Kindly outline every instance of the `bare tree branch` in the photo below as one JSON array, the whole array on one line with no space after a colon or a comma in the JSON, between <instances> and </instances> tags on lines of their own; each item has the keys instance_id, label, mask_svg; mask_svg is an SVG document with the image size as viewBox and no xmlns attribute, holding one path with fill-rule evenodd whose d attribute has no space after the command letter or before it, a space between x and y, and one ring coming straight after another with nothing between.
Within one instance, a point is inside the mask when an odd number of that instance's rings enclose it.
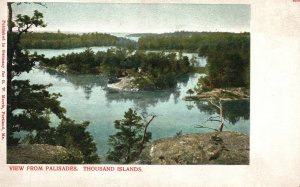
<instances>
[{"instance_id":1,"label":"bare tree branch","mask_svg":"<svg viewBox=\"0 0 300 187\"><path fill-rule=\"evenodd\" d=\"M18 35L20 37L23 33L27 33L29 29L33 26L33 23L29 24L27 24L25 29L20 29L18 26L18 33L19 31Z\"/></svg>"},{"instance_id":2,"label":"bare tree branch","mask_svg":"<svg viewBox=\"0 0 300 187\"><path fill-rule=\"evenodd\" d=\"M223 129L224 124L223 123L223 111L222 102L222 98L219 98L218 104L216 104L213 100L213 98L209 98L211 99L208 99L209 103L215 107L219 109L219 116L212 116L207 119L207 121L212 121L210 122L214 121L219 122L219 131L221 132ZM206 128L216 130L216 129L211 128L202 126L198 126L197 128ZM215 119L218 118L220 119Z\"/></svg>"},{"instance_id":3,"label":"bare tree branch","mask_svg":"<svg viewBox=\"0 0 300 187\"><path fill-rule=\"evenodd\" d=\"M213 102L212 98L208 99L208 100L211 104L219 109L220 109L220 105L219 107L216 103ZM220 101L219 100L219 102L220 102Z\"/></svg>"}]
</instances>

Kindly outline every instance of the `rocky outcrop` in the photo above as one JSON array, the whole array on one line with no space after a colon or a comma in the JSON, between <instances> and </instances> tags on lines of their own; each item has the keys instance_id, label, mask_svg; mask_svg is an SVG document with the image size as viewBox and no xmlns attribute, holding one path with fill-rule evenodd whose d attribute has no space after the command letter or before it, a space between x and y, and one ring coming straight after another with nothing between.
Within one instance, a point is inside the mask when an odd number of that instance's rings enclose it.
<instances>
[{"instance_id":1,"label":"rocky outcrop","mask_svg":"<svg viewBox=\"0 0 300 187\"><path fill-rule=\"evenodd\" d=\"M119 77L120 81L115 83L109 84L107 84L107 87L111 89L125 91L139 91L138 87L133 83L134 77L127 77L129 76L125 77L120 78Z\"/></svg>"},{"instance_id":2,"label":"rocky outcrop","mask_svg":"<svg viewBox=\"0 0 300 187\"><path fill-rule=\"evenodd\" d=\"M248 89L240 87L238 88L228 88L224 89L220 88L216 88L210 91L204 92L201 93L194 96L187 96L182 99L184 100L190 101L193 100L206 100L212 98L222 98L222 100L241 100L245 99L245 100L250 98L250 93L249 89Z\"/></svg>"},{"instance_id":3,"label":"rocky outcrop","mask_svg":"<svg viewBox=\"0 0 300 187\"><path fill-rule=\"evenodd\" d=\"M233 165L249 164L249 136L240 133L234 132L213 132L215 133L201 134L196 134L186 135L179 137L168 138L160 139L146 146L142 153L141 152L140 159L135 164L168 164L175 165L182 164L180 165L193 164L235 164Z\"/></svg>"},{"instance_id":4,"label":"rocky outcrop","mask_svg":"<svg viewBox=\"0 0 300 187\"><path fill-rule=\"evenodd\" d=\"M61 146L56 146L44 144L36 144L30 145L20 144L22 145L8 147L7 152L7 163L10 164L52 164L67 163L73 159L72 156L67 149Z\"/></svg>"},{"instance_id":5,"label":"rocky outcrop","mask_svg":"<svg viewBox=\"0 0 300 187\"><path fill-rule=\"evenodd\" d=\"M56 70L63 73L68 73L69 71L68 67L66 66L68 65L62 64L58 66L57 65Z\"/></svg>"}]
</instances>

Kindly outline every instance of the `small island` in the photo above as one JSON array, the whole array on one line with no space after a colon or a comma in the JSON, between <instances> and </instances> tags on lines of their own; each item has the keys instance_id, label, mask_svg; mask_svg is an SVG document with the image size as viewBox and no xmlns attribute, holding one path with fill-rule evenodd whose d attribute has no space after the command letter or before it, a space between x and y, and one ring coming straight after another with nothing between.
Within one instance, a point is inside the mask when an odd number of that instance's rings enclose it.
<instances>
[{"instance_id":1,"label":"small island","mask_svg":"<svg viewBox=\"0 0 300 187\"><path fill-rule=\"evenodd\" d=\"M95 53L91 48L87 48L84 52L78 53L73 53L50 58L51 59L45 58L41 61L41 67L51 68L64 73L91 74L104 74L108 75L114 79L113 84L109 84L108 87L112 88L128 90L158 90L176 86L179 78L185 75L193 70L193 62L187 57L182 55L182 54L159 52L132 51L127 49L119 49L115 48L109 49L105 52L99 51ZM118 81L122 81L119 83L115 83Z\"/></svg>"}]
</instances>

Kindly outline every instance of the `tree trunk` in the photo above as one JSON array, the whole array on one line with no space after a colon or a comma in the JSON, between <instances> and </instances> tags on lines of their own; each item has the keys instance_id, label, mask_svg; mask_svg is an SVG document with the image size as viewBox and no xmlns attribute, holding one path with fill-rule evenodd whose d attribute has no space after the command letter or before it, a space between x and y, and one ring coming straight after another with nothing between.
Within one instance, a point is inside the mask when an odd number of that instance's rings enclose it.
<instances>
[{"instance_id":1,"label":"tree trunk","mask_svg":"<svg viewBox=\"0 0 300 187\"><path fill-rule=\"evenodd\" d=\"M128 145L127 154L125 160L126 165L127 164L131 161L130 156L131 148L131 144Z\"/></svg>"},{"instance_id":2,"label":"tree trunk","mask_svg":"<svg viewBox=\"0 0 300 187\"><path fill-rule=\"evenodd\" d=\"M220 97L219 100L219 105L218 105L211 100L208 100L212 105L219 109L219 120L210 119L210 121L218 121L219 123L219 131L222 132L224 124L223 123L223 113L222 102L221 104L222 99Z\"/></svg>"},{"instance_id":3,"label":"tree trunk","mask_svg":"<svg viewBox=\"0 0 300 187\"><path fill-rule=\"evenodd\" d=\"M221 100L219 100L219 112L220 110L219 114L220 118L219 119L220 124L219 127L219 131L222 132L223 126L223 119L222 121L223 116L222 118L223 114L222 105Z\"/></svg>"},{"instance_id":4,"label":"tree trunk","mask_svg":"<svg viewBox=\"0 0 300 187\"><path fill-rule=\"evenodd\" d=\"M8 4L7 2L8 10L8 32L7 30L8 41L7 60L7 114L9 115L12 111L11 112L12 96L12 68L14 52L14 45L12 27L13 27L12 16L12 4L10 1Z\"/></svg>"},{"instance_id":5,"label":"tree trunk","mask_svg":"<svg viewBox=\"0 0 300 187\"><path fill-rule=\"evenodd\" d=\"M130 155L132 144L130 140L130 139L132 135L132 130L131 129L132 127L131 124L129 128L130 136L128 144L127 153L125 160L125 162L126 164L130 162L131 160L131 155Z\"/></svg>"},{"instance_id":6,"label":"tree trunk","mask_svg":"<svg viewBox=\"0 0 300 187\"><path fill-rule=\"evenodd\" d=\"M14 52L14 45L13 34L12 27L13 29L12 14L12 2L8 2L7 4L8 8L8 18L7 25L8 23L7 37L8 41L7 50L7 77L6 81L7 93L7 109L6 118L8 123L7 124L7 144L10 145L17 143L14 139L13 136L13 130L14 132L12 125L8 122L11 122L12 112L12 68Z\"/></svg>"},{"instance_id":7,"label":"tree trunk","mask_svg":"<svg viewBox=\"0 0 300 187\"><path fill-rule=\"evenodd\" d=\"M147 129L150 124L156 116L155 115L153 116L152 117L147 123L145 126L144 131L143 137L141 141L140 146L139 154L141 154L142 150L143 150L146 137L147 131Z\"/></svg>"}]
</instances>

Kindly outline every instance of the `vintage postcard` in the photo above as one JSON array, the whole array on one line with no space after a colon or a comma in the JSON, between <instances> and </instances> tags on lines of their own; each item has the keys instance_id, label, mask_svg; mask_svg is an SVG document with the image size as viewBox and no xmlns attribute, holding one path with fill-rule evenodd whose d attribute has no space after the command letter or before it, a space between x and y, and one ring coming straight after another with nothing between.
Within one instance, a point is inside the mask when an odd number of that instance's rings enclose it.
<instances>
[{"instance_id":1,"label":"vintage postcard","mask_svg":"<svg viewBox=\"0 0 300 187\"><path fill-rule=\"evenodd\" d=\"M238 0L232 1L189 1L185 2L139 1L40 1L11 1L1 2L1 148L1 178L3 186L199 186L300 186L300 159L299 128L297 124L299 105L298 98L299 62L300 1L286 0L277 4Z\"/></svg>"}]
</instances>

